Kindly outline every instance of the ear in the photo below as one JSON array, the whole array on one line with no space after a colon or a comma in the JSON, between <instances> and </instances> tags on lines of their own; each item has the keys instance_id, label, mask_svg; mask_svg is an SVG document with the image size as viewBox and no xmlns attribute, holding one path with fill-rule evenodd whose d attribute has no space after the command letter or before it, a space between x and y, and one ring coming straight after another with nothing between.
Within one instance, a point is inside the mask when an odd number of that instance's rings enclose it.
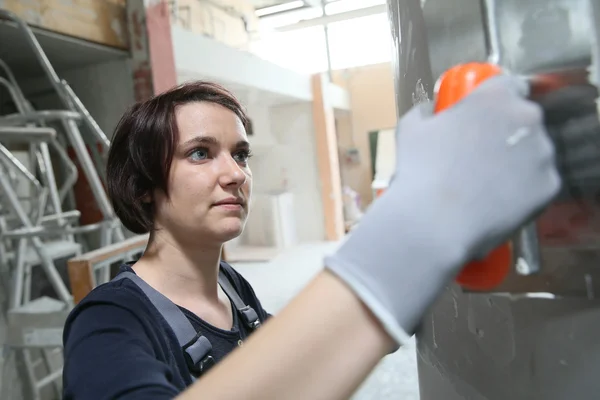
<instances>
[{"instance_id":1,"label":"ear","mask_svg":"<svg viewBox=\"0 0 600 400\"><path fill-rule=\"evenodd\" d=\"M148 193L146 193L142 198L142 202L148 204L152 203L152 198L150 194Z\"/></svg>"}]
</instances>

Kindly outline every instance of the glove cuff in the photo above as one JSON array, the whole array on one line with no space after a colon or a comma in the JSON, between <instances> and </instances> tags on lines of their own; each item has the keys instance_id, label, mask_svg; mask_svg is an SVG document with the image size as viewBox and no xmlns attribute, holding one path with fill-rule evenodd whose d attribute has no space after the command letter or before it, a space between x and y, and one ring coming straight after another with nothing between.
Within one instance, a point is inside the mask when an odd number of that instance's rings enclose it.
<instances>
[{"instance_id":1,"label":"glove cuff","mask_svg":"<svg viewBox=\"0 0 600 400\"><path fill-rule=\"evenodd\" d=\"M366 306L379 321L384 329L396 343L397 347L394 351L408 343L411 337L401 325L397 321L394 315L390 312L390 308L383 305L379 299L374 295L361 280L349 272L351 268L345 268L341 265L344 262L333 256L329 256L325 258L325 268L331 272L344 282Z\"/></svg>"}]
</instances>

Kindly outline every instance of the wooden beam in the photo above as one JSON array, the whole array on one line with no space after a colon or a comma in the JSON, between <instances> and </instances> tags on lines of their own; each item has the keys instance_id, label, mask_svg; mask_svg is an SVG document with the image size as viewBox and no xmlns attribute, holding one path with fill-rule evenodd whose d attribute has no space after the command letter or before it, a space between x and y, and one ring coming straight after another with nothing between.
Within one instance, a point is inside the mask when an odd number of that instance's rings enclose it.
<instances>
[{"instance_id":1,"label":"wooden beam","mask_svg":"<svg viewBox=\"0 0 600 400\"><path fill-rule=\"evenodd\" d=\"M336 241L342 238L345 232L341 181L334 111L327 89L330 81L325 74L315 74L312 78L313 106L313 115L319 172L321 183L321 189L325 226L326 240Z\"/></svg>"},{"instance_id":2,"label":"wooden beam","mask_svg":"<svg viewBox=\"0 0 600 400\"><path fill-rule=\"evenodd\" d=\"M81 300L95 287L94 266L95 265L120 256L124 256L128 253L135 251L143 251L147 245L148 239L148 235L141 235L127 239L120 243L113 244L81 255L68 260L67 266L71 289L73 296L73 300L76 305Z\"/></svg>"},{"instance_id":3,"label":"wooden beam","mask_svg":"<svg viewBox=\"0 0 600 400\"><path fill-rule=\"evenodd\" d=\"M75 1L53 0L2 0L0 4L2 8L13 12L27 23L33 26L57 33L66 35L117 48L127 49L129 46L126 28L126 12L125 0L111 0Z\"/></svg>"},{"instance_id":4,"label":"wooden beam","mask_svg":"<svg viewBox=\"0 0 600 400\"><path fill-rule=\"evenodd\" d=\"M67 265L68 272L74 304L78 303L95 287L94 266L112 259L123 257L130 252L142 251L146 248L149 238L149 234L136 236L125 240L123 242L114 244L95 250L86 253L68 260ZM226 262L226 257L224 245L221 254L221 260Z\"/></svg>"}]
</instances>

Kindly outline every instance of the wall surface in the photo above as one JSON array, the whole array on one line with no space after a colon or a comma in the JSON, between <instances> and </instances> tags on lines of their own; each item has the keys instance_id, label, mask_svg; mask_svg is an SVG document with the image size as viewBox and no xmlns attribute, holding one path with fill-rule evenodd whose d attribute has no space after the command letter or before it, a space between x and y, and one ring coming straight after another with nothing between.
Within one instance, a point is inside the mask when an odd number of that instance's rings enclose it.
<instances>
[{"instance_id":1,"label":"wall surface","mask_svg":"<svg viewBox=\"0 0 600 400\"><path fill-rule=\"evenodd\" d=\"M254 192L262 192L279 191L285 189L284 184L284 169L276 166L282 166L283 159L279 156L282 152L278 149L283 146L279 142L278 137L274 135L271 123L271 119L272 111L271 107L260 102L254 102L246 107L248 114L252 121L253 136L248 137L252 147L253 156L250 160L250 165L252 169L254 180L253 186Z\"/></svg>"},{"instance_id":2,"label":"wall surface","mask_svg":"<svg viewBox=\"0 0 600 400\"><path fill-rule=\"evenodd\" d=\"M299 242L310 242L325 240L323 209L321 198L321 190L317 160L312 105L308 103L297 103L299 104L281 105L272 108L271 119L271 127L279 142L283 145L282 151L279 155L285 166L285 183L288 189L293 193L296 213L296 221L298 238Z\"/></svg>"},{"instance_id":3,"label":"wall surface","mask_svg":"<svg viewBox=\"0 0 600 400\"><path fill-rule=\"evenodd\" d=\"M247 110L253 121L254 136L250 136L254 156L250 161L253 177L255 195L288 191L293 194L296 235L299 242L311 242L324 240L324 220L316 152L314 128L311 104L307 102L292 104L268 106L258 102L247 105ZM254 219L251 211L248 225L259 224L262 221ZM262 229L250 227L249 231Z\"/></svg>"},{"instance_id":4,"label":"wall surface","mask_svg":"<svg viewBox=\"0 0 600 400\"><path fill-rule=\"evenodd\" d=\"M80 98L103 131L110 139L117 123L126 109L134 103L133 85L132 74L129 60L117 60L106 63L94 65L75 70L66 71L63 76L69 83Z\"/></svg>"},{"instance_id":5,"label":"wall surface","mask_svg":"<svg viewBox=\"0 0 600 400\"><path fill-rule=\"evenodd\" d=\"M192 0L178 0L179 9L177 15L175 23L198 34L206 36L233 47L248 50L250 41L250 32L257 29L258 23L258 19L255 14L253 6L249 0L220 0L214 1ZM233 12L227 12L223 9L228 9Z\"/></svg>"},{"instance_id":6,"label":"wall surface","mask_svg":"<svg viewBox=\"0 0 600 400\"><path fill-rule=\"evenodd\" d=\"M599 367L600 304L597 300L577 299L545 299L525 298L515 299L487 294L466 294L452 283L442 294L429 313L424 316L417 338L420 392L421 400L532 400L597 399L600 392L600 381L596 378ZM450 64L468 59L485 59L485 54L475 51L484 49L482 32L472 31L473 35L453 34L454 29L463 30L469 26L463 19L471 13L475 25L482 26L478 0L388 0L395 48L395 67L398 113L405 113L420 97L414 94L420 92L431 98L433 90L433 76L441 71L440 61L448 61L441 52L451 56ZM549 271L558 270L566 260L577 269L597 268L599 256L596 247L587 251L567 246L563 251L570 254L563 257L555 257L542 246L543 267ZM429 47L431 41L440 41L448 45L443 47L439 42ZM559 283L563 276L552 276Z\"/></svg>"},{"instance_id":7,"label":"wall surface","mask_svg":"<svg viewBox=\"0 0 600 400\"><path fill-rule=\"evenodd\" d=\"M182 82L195 79L207 79L219 82L237 88L251 88L255 91L264 92L282 97L304 101L310 101L312 96L310 77L284 68L263 59L249 52L239 50L219 42L187 30L179 26L172 26L172 32L173 44L178 82Z\"/></svg>"},{"instance_id":8,"label":"wall surface","mask_svg":"<svg viewBox=\"0 0 600 400\"><path fill-rule=\"evenodd\" d=\"M348 90L351 104L351 115L341 114L337 118L338 139L342 149L355 146L359 149L361 162L357 165L341 165L343 184L349 186L360 194L364 206L368 205L372 198L371 188L372 178L371 158L369 147L369 131L394 128L396 124L396 108L392 68L389 63L385 63L344 70L334 71L333 82Z\"/></svg>"},{"instance_id":9,"label":"wall surface","mask_svg":"<svg viewBox=\"0 0 600 400\"><path fill-rule=\"evenodd\" d=\"M132 73L129 59L111 61L101 64L94 64L80 68L63 71L57 71L58 75L66 80L83 103L106 135L110 138L118 121L126 109L134 103ZM19 82L23 91L27 97L37 109L52 109L60 106L55 93L52 89L48 80L44 78L38 78Z\"/></svg>"}]
</instances>

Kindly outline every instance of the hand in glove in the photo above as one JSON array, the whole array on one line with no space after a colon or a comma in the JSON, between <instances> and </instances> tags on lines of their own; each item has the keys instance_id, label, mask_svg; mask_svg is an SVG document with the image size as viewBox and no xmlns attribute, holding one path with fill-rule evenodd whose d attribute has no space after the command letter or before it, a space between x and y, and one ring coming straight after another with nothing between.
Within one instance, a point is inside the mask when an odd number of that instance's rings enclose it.
<instances>
[{"instance_id":1,"label":"hand in glove","mask_svg":"<svg viewBox=\"0 0 600 400\"><path fill-rule=\"evenodd\" d=\"M506 76L489 79L454 107L433 116L431 104L414 107L400 120L396 130L397 162L394 178L388 189L370 208L336 253L326 258L325 266L348 285L380 321L389 334L400 345L414 333L423 315L447 283L454 278L465 263L504 242L515 231L539 212L559 191L560 179L555 167L553 146L544 127L540 106L525 99L527 88L522 80Z\"/></svg>"}]
</instances>

